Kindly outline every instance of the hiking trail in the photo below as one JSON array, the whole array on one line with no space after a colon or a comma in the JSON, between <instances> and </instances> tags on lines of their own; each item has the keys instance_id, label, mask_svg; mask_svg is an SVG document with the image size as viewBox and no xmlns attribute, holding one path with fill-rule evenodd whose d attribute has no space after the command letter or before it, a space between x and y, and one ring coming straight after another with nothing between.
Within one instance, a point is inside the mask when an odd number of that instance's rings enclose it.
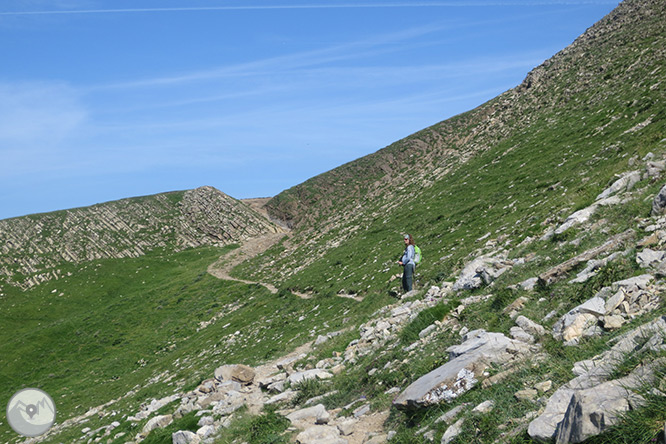
<instances>
[{"instance_id":1,"label":"hiking trail","mask_svg":"<svg viewBox=\"0 0 666 444\"><path fill-rule=\"evenodd\" d=\"M262 253L282 239L288 233L284 232L272 233L249 239L240 244L240 247L222 256L207 268L207 272L213 276L220 279L240 282L248 284L258 284L263 286L268 289L271 293L275 294L279 291L275 286L269 283L255 282L232 277L229 272L237 265ZM292 291L290 292L303 299L308 299L313 296Z\"/></svg>"}]
</instances>

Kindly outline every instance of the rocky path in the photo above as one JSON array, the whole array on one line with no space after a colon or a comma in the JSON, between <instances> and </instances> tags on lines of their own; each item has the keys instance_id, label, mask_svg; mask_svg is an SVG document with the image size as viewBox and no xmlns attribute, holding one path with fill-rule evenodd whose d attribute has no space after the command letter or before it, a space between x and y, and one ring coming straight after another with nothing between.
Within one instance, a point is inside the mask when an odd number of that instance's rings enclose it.
<instances>
[{"instance_id":1,"label":"rocky path","mask_svg":"<svg viewBox=\"0 0 666 444\"><path fill-rule=\"evenodd\" d=\"M265 287L274 294L279 291L274 285L267 283L255 282L239 279L231 276L230 272L233 268L241 263L262 253L286 236L287 232L280 232L278 233L271 233L249 239L241 244L240 248L233 251L222 256L207 268L208 273L220 279L242 282L248 284L259 284ZM307 295L298 295L302 297Z\"/></svg>"}]
</instances>

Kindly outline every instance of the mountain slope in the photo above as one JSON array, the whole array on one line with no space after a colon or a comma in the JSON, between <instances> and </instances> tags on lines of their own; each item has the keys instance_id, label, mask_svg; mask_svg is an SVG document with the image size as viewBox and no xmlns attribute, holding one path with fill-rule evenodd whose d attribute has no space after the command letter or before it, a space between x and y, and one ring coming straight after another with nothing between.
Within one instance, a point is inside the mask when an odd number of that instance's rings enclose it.
<instances>
[{"instance_id":1,"label":"mountain slope","mask_svg":"<svg viewBox=\"0 0 666 444\"><path fill-rule=\"evenodd\" d=\"M1 390L6 399L21 385L44 387L59 403L59 427L40 442L167 442L177 430L200 431L205 417L221 435L207 442L289 442L289 423L271 407L244 429L233 424L244 421L240 403L230 414L227 404L253 392L267 401L274 393L215 380L215 369L225 364L259 365L310 342L316 345L299 360L276 368L271 384L308 369L327 369L336 374L327 380L281 386L295 397L278 405L282 414L306 406L310 397L327 406L331 424L347 425L358 416L381 414L383 430L399 443L443 442L450 429L442 414L457 408L459 442L532 444L527 425L543 413L551 397L637 327L658 320L665 311L666 218L651 214L652 201L666 179L665 4L651 0L628 0L563 51L530 73L522 84L478 108L420 132L381 151L317 177L274 198L268 206L273 215L290 223L295 230L264 254L237 267L234 274L249 281L274 283L281 288L275 295L260 286L214 279L205 269L233 248L187 247L183 232L192 245L223 244L216 227L236 218L235 210L207 212L218 200L203 204L196 223L184 216L185 195L167 195L122 204L146 208L140 220L154 221L150 228L132 235L158 248L141 256L86 261L86 251L112 251L120 257L126 244L95 215L74 239L87 239L75 264L63 262L64 233L51 234L67 217L60 213L10 221L13 242L37 223L43 234L1 256L15 283L30 284L27 277L61 268L61 278L23 289L13 286L0 287L0 356L0 375L10 383ZM469 342L484 337L484 329L494 338L511 336L514 354L528 346L526 361L482 363L470 370L475 379L457 398L408 412L392 407L397 394L475 346ZM387 295L398 286L394 276L405 230L414 234L425 255L417 271L417 291L399 301ZM591 443L651 442L663 427L666 398L653 393L646 407L629 413L644 416L636 427L645 439L633 439L622 428ZM664 347L647 336L612 366L615 380L664 357L663 350L644 350L646 344ZM576 307L608 298L609 308L575 314ZM383 440L355 429L349 443ZM663 257L661 264L647 270L639 266L639 258ZM173 424L147 432L148 425L171 415ZM534 337L515 331L519 323L534 327ZM630 288L624 279L640 276L642 289ZM296 298L288 289L314 293L311 299ZM358 293L362 298L327 297L336 293ZM496 407L484 413L472 408L489 402ZM538 323L542 328L518 320L520 315ZM92 241L109 236L101 249Z\"/></svg>"},{"instance_id":2,"label":"mountain slope","mask_svg":"<svg viewBox=\"0 0 666 444\"><path fill-rule=\"evenodd\" d=\"M418 132L379 151L320 175L279 194L266 205L270 213L296 226L330 215L341 209L350 209L355 205L375 196L390 197L393 188L417 182L423 185L443 177L450 168L497 145L500 140L507 139L531 126L539 117L549 112L564 113L580 109L599 110L601 104L622 106L614 111L626 113L640 112L649 107L660 94L649 93L656 88L663 91L661 66L665 55L663 44L664 24L664 3L657 0L624 2L606 17L589 29L571 45L529 73L522 84L477 108ZM629 92L633 103L623 103L622 92Z\"/></svg>"},{"instance_id":3,"label":"mountain slope","mask_svg":"<svg viewBox=\"0 0 666 444\"><path fill-rule=\"evenodd\" d=\"M588 30L571 45L529 73L522 84L479 107L414 134L379 151L311 179L274 197L267 205L270 214L296 227L291 242L238 270L238 275L254 275L257 279L277 281L288 287L326 292L380 290L390 276L393 260L400 252L400 233L412 231L428 258L420 270L426 281L460 267L474 240L491 231L492 238L513 233L542 234L571 208L586 206L633 157L643 157L648 151L659 149L659 141L664 138L666 86L664 81L666 4L656 0L627 1ZM324 285L316 276L326 272L331 279Z\"/></svg>"},{"instance_id":4,"label":"mountain slope","mask_svg":"<svg viewBox=\"0 0 666 444\"><path fill-rule=\"evenodd\" d=\"M4 276L11 284L27 288L45 281L63 277L57 266L63 262L76 263L105 258L139 257L147 252L160 248L176 251L206 245L226 245L266 233L281 231L278 227L242 203L211 187L202 187L195 190L168 193L99 204L95 206L16 218L0 221L0 276Z\"/></svg>"}]
</instances>

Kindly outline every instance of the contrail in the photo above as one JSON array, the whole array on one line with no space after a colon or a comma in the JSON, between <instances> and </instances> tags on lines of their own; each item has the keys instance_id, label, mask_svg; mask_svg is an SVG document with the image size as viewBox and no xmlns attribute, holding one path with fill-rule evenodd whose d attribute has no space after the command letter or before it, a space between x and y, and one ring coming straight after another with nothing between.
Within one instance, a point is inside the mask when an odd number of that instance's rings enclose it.
<instances>
[{"instance_id":1,"label":"contrail","mask_svg":"<svg viewBox=\"0 0 666 444\"><path fill-rule=\"evenodd\" d=\"M471 3L460 1L438 2L364 3L318 4L308 4L298 5L294 4L278 5L249 5L227 6L188 7L154 8L95 9L67 10L17 11L0 12L0 16L52 15L81 14L137 13L166 12L228 11L241 10L278 10L301 9L333 9L356 8L402 8L453 7L506 6L532 6L610 4L618 4L617 0L576 0L510 1L495 1L491 0Z\"/></svg>"}]
</instances>

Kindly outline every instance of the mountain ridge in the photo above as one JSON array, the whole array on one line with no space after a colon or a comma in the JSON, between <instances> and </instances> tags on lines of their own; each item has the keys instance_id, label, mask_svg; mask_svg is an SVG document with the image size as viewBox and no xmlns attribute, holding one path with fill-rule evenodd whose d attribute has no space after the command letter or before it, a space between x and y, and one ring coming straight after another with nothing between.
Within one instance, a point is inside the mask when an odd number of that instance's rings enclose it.
<instances>
[{"instance_id":1,"label":"mountain ridge","mask_svg":"<svg viewBox=\"0 0 666 444\"><path fill-rule=\"evenodd\" d=\"M9 219L0 221L0 275L6 276L9 283L27 288L52 279L58 279L62 274L58 267L59 262L76 263L105 258L136 257L158 248L177 250L208 245L221 246L239 242L246 238L268 233L279 232L283 230L246 205L211 187L205 186L192 190L157 194L103 203L92 206Z\"/></svg>"}]
</instances>

